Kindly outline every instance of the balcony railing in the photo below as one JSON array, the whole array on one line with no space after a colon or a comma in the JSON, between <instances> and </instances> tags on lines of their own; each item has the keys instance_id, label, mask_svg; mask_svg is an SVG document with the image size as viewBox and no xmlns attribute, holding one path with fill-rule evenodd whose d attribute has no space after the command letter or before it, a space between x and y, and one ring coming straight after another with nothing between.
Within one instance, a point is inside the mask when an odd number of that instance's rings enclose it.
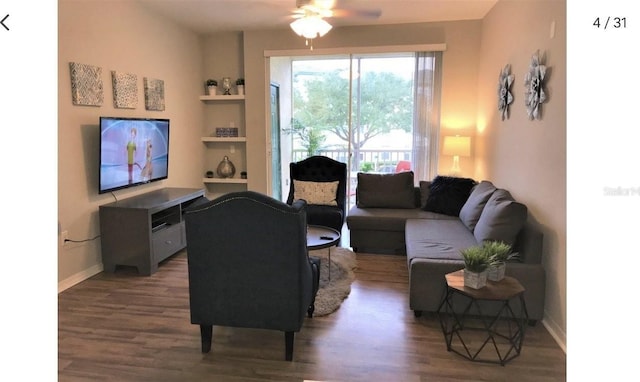
<instances>
[{"instance_id":1,"label":"balcony railing","mask_svg":"<svg viewBox=\"0 0 640 382\"><path fill-rule=\"evenodd\" d=\"M403 161L407 162L411 162L411 150L360 150L354 153L354 157L352 161L352 172L374 172L391 173L395 172L399 162ZM349 154L347 150L333 149L329 150L319 150L316 155L326 156L344 163L348 163L348 158ZM304 150L294 150L292 154L294 163L308 157L308 153Z\"/></svg>"}]
</instances>

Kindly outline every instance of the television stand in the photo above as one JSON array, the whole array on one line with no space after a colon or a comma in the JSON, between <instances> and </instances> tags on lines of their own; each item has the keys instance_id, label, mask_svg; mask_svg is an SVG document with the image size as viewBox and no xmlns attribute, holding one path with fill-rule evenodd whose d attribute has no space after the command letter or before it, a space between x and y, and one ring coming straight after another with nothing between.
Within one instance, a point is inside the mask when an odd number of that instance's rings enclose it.
<instances>
[{"instance_id":1,"label":"television stand","mask_svg":"<svg viewBox=\"0 0 640 382\"><path fill-rule=\"evenodd\" d=\"M139 273L147 276L156 272L160 262L186 247L186 235L183 213L186 208L204 197L204 190L187 188L164 188L100 206L99 211L101 238L102 261L106 272L115 272L117 265L132 266L136 267Z\"/></svg>"}]
</instances>

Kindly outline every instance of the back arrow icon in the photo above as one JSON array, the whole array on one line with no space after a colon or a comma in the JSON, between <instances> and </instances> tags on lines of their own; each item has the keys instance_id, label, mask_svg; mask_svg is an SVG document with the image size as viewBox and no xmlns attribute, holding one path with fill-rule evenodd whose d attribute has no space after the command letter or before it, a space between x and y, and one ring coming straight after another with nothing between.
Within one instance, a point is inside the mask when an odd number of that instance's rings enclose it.
<instances>
[{"instance_id":1,"label":"back arrow icon","mask_svg":"<svg viewBox=\"0 0 640 382\"><path fill-rule=\"evenodd\" d=\"M9 14L8 14L0 21L0 25L2 25L8 32L9 30L9 29L5 23L4 25L5 19L6 21L9 16Z\"/></svg>"}]
</instances>

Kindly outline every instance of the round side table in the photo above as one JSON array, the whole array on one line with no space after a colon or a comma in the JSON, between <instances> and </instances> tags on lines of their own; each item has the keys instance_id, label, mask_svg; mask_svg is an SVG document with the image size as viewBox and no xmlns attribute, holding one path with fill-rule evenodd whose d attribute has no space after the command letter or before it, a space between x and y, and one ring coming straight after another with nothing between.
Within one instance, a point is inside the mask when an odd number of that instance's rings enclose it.
<instances>
[{"instance_id":1,"label":"round side table","mask_svg":"<svg viewBox=\"0 0 640 382\"><path fill-rule=\"evenodd\" d=\"M328 278L331 279L331 247L335 246L340 240L341 235L339 231L329 227L313 225L309 225L307 228L307 246L308 250L315 250L329 248L328 253Z\"/></svg>"}]
</instances>

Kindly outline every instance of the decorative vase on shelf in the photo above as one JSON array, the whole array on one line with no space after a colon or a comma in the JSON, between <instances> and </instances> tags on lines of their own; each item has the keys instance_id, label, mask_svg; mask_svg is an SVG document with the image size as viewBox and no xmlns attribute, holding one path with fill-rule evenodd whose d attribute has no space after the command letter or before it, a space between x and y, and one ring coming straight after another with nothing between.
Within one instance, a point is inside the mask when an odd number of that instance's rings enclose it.
<instances>
[{"instance_id":1,"label":"decorative vase on shelf","mask_svg":"<svg viewBox=\"0 0 640 382\"><path fill-rule=\"evenodd\" d=\"M223 160L220 162L218 166L216 171L219 177L224 178L232 178L235 174L236 169L235 168L234 164L229 160L228 156L224 156Z\"/></svg>"},{"instance_id":2,"label":"decorative vase on shelf","mask_svg":"<svg viewBox=\"0 0 640 382\"><path fill-rule=\"evenodd\" d=\"M217 86L208 86L208 94L211 96L215 96L217 93Z\"/></svg>"},{"instance_id":3,"label":"decorative vase on shelf","mask_svg":"<svg viewBox=\"0 0 640 382\"><path fill-rule=\"evenodd\" d=\"M222 85L224 92L223 94L226 95L231 95L231 91L230 93L231 87L231 81L230 77L224 77L222 80Z\"/></svg>"}]
</instances>

